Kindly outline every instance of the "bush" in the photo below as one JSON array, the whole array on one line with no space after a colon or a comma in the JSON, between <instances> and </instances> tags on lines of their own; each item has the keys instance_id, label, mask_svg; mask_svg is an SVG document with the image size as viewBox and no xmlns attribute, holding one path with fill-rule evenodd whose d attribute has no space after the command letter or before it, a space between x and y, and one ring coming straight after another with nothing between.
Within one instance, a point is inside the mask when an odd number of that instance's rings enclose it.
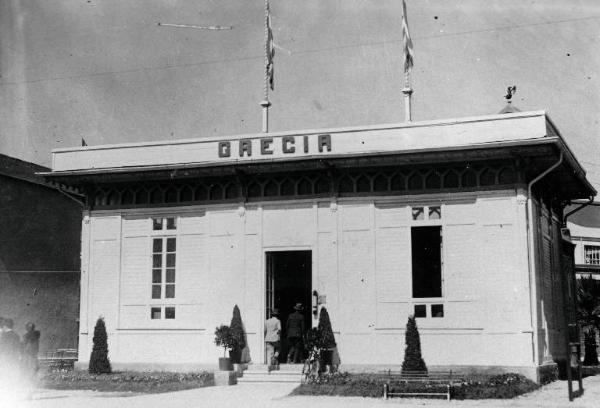
<instances>
[{"instance_id":1,"label":"bush","mask_svg":"<svg viewBox=\"0 0 600 408\"><path fill-rule=\"evenodd\" d=\"M319 381L301 385L292 391L292 395L321 395L354 396L381 398L383 394L383 386L387 381L387 376L380 374L363 374L333 373L320 376ZM521 375L512 373L499 375L491 377L471 378L455 383L452 393L452 399L503 399L512 398L540 388L537 384ZM419 383L407 383L394 382L391 386L392 391L410 391L415 392L431 390L433 387L437 390L440 386L439 384Z\"/></svg>"},{"instance_id":2,"label":"bush","mask_svg":"<svg viewBox=\"0 0 600 408\"><path fill-rule=\"evenodd\" d=\"M108 357L107 333L104 321L101 316L97 321L94 331L93 342L93 347L90 359L88 370L90 374L104 374L111 373L111 366Z\"/></svg>"},{"instance_id":3,"label":"bush","mask_svg":"<svg viewBox=\"0 0 600 408\"><path fill-rule=\"evenodd\" d=\"M246 346L245 337L241 316L240 311L237 305L235 305L233 310L233 314L230 326L232 339L232 347L231 351L233 363L240 363L242 349Z\"/></svg>"},{"instance_id":4,"label":"bush","mask_svg":"<svg viewBox=\"0 0 600 408\"><path fill-rule=\"evenodd\" d=\"M336 347L336 343L327 309L324 307L322 307L319 314L318 330L320 334L321 338L321 347L327 349L331 349Z\"/></svg>"},{"instance_id":5,"label":"bush","mask_svg":"<svg viewBox=\"0 0 600 408\"><path fill-rule=\"evenodd\" d=\"M222 326L217 327L215 331L215 345L220 346L224 348L224 357L227 350L231 350L235 344L233 335L230 327L225 325L220 325Z\"/></svg>"},{"instance_id":6,"label":"bush","mask_svg":"<svg viewBox=\"0 0 600 408\"><path fill-rule=\"evenodd\" d=\"M481 381L473 380L467 380L458 385L455 385L454 390L452 394L452 398L457 399L509 399L538 389L539 385L519 374L509 373L491 377L486 380Z\"/></svg>"},{"instance_id":7,"label":"bush","mask_svg":"<svg viewBox=\"0 0 600 408\"><path fill-rule=\"evenodd\" d=\"M40 383L43 388L52 389L86 390L120 392L158 393L197 388L214 385L214 374L207 372L185 373L163 372L116 372L109 374L96 375L81 371L73 371L71 372L45 372L40 377Z\"/></svg>"},{"instance_id":8,"label":"bush","mask_svg":"<svg viewBox=\"0 0 600 408\"><path fill-rule=\"evenodd\" d=\"M406 346L403 364L402 365L402 372L413 371L420 371L427 372L427 368L421 354L420 336L417 328L416 321L414 316L409 316L407 326L405 337Z\"/></svg>"}]
</instances>

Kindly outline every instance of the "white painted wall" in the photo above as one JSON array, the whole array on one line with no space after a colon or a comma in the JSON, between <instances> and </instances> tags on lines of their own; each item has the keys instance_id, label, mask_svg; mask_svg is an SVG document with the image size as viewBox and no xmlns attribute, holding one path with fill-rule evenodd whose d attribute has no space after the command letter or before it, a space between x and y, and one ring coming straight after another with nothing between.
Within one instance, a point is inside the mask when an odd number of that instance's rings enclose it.
<instances>
[{"instance_id":1,"label":"white painted wall","mask_svg":"<svg viewBox=\"0 0 600 408\"><path fill-rule=\"evenodd\" d=\"M445 317L418 319L424 357L427 364L533 366L524 203L518 202L514 191L375 199L346 199L335 202L310 200L295 202L274 202L237 207L218 206L95 212L83 233L84 247L82 264L89 269L89 278L82 274L82 292L80 361L88 361L94 322L100 314L105 317L109 333L111 361L122 363L146 362L215 364L222 351L213 344L215 326L230 323L234 303L239 305L248 336L251 355L255 362L262 362L264 307L264 252L272 250L313 250L312 280L314 288L327 297L328 308L343 364L399 364L403 361L404 333L407 317L413 310L411 275L410 229L412 222L410 205L442 205L443 251L443 299L434 302L444 304ZM150 320L150 300L151 215L178 216L177 245L176 320Z\"/></svg>"}]
</instances>

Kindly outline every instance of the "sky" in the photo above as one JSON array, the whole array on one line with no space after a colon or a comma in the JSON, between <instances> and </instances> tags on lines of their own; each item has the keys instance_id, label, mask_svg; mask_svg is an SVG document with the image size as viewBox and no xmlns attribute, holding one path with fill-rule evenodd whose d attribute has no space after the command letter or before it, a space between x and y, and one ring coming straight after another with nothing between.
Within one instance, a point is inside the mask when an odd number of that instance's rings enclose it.
<instances>
[{"instance_id":1,"label":"sky","mask_svg":"<svg viewBox=\"0 0 600 408\"><path fill-rule=\"evenodd\" d=\"M264 97L264 0L0 0L0 153L50 167L52 149L79 146L82 138L90 145L257 133L261 131L261 110L259 103ZM407 0L408 19L414 46L414 67L411 75L414 121L496 114L504 107L507 86L518 86L512 103L521 110L546 110L596 187L600 191L600 0ZM401 14L402 0L270 0L275 45L275 90L270 93L269 131L276 131L398 123L404 121ZM231 26L232 30L207 30L166 26L159 23L205 26Z\"/></svg>"}]
</instances>

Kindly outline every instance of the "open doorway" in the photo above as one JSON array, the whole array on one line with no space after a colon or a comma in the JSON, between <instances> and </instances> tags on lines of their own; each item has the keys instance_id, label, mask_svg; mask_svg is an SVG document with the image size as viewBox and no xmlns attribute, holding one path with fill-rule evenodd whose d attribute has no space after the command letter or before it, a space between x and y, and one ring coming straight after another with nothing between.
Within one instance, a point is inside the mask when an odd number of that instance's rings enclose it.
<instances>
[{"instance_id":1,"label":"open doorway","mask_svg":"<svg viewBox=\"0 0 600 408\"><path fill-rule=\"evenodd\" d=\"M289 315L294 312L294 307L298 302L303 304L304 310L299 313L303 314L306 331L311 327L311 300L312 252L304 250L296 251L272 251L266 252L266 314L267 318L271 316L271 310L276 307L279 311L282 329L281 338L281 349L279 357L279 363L285 363L290 345L287 340L286 323Z\"/></svg>"}]
</instances>

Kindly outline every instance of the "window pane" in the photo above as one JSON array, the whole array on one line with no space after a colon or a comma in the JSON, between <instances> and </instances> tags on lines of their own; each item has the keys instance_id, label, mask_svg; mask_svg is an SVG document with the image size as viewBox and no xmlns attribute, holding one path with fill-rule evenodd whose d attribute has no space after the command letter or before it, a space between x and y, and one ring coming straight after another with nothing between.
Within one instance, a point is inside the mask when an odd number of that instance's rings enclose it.
<instances>
[{"instance_id":1,"label":"window pane","mask_svg":"<svg viewBox=\"0 0 600 408\"><path fill-rule=\"evenodd\" d=\"M175 252L176 250L176 239L174 238L168 238L167 241L167 252Z\"/></svg>"},{"instance_id":2,"label":"window pane","mask_svg":"<svg viewBox=\"0 0 600 408\"><path fill-rule=\"evenodd\" d=\"M152 285L152 299L160 299L161 297L161 285Z\"/></svg>"},{"instance_id":3,"label":"window pane","mask_svg":"<svg viewBox=\"0 0 600 408\"><path fill-rule=\"evenodd\" d=\"M175 261L176 257L174 253L172 254L167 254L166 265L168 267L175 267Z\"/></svg>"},{"instance_id":4,"label":"window pane","mask_svg":"<svg viewBox=\"0 0 600 408\"><path fill-rule=\"evenodd\" d=\"M431 316L435 318L442 317L444 317L444 309L443 304L433 304L435 305L431 305Z\"/></svg>"},{"instance_id":5,"label":"window pane","mask_svg":"<svg viewBox=\"0 0 600 408\"><path fill-rule=\"evenodd\" d=\"M166 307L165 310L165 318L168 319L175 319L175 307Z\"/></svg>"},{"instance_id":6,"label":"window pane","mask_svg":"<svg viewBox=\"0 0 600 408\"><path fill-rule=\"evenodd\" d=\"M600 265L600 246L590 245L585 245L584 248L584 252L585 264L592 265Z\"/></svg>"},{"instance_id":7,"label":"window pane","mask_svg":"<svg viewBox=\"0 0 600 408\"><path fill-rule=\"evenodd\" d=\"M412 216L413 220L423 220L424 218L424 211L423 207L416 207L412 209Z\"/></svg>"},{"instance_id":8,"label":"window pane","mask_svg":"<svg viewBox=\"0 0 600 408\"><path fill-rule=\"evenodd\" d=\"M161 283L162 281L162 270L160 269L153 269L152 274L152 283Z\"/></svg>"},{"instance_id":9,"label":"window pane","mask_svg":"<svg viewBox=\"0 0 600 408\"><path fill-rule=\"evenodd\" d=\"M176 218L167 218L167 229L170 230L176 229Z\"/></svg>"},{"instance_id":10,"label":"window pane","mask_svg":"<svg viewBox=\"0 0 600 408\"><path fill-rule=\"evenodd\" d=\"M151 310L151 319L160 319L161 317L161 308L159 307L152 307Z\"/></svg>"},{"instance_id":11,"label":"window pane","mask_svg":"<svg viewBox=\"0 0 600 408\"><path fill-rule=\"evenodd\" d=\"M163 228L163 219L161 218L153 218L153 230L162 230Z\"/></svg>"},{"instance_id":12,"label":"window pane","mask_svg":"<svg viewBox=\"0 0 600 408\"><path fill-rule=\"evenodd\" d=\"M426 305L415 305L414 308L414 314L415 318L425 318L426 316Z\"/></svg>"},{"instance_id":13,"label":"window pane","mask_svg":"<svg viewBox=\"0 0 600 408\"><path fill-rule=\"evenodd\" d=\"M168 286L167 284L165 289L166 294L165 298L174 298L175 296L175 285L173 284L169 284Z\"/></svg>"},{"instance_id":14,"label":"window pane","mask_svg":"<svg viewBox=\"0 0 600 408\"><path fill-rule=\"evenodd\" d=\"M175 269L167 269L166 274L166 283L174 283L175 281Z\"/></svg>"},{"instance_id":15,"label":"window pane","mask_svg":"<svg viewBox=\"0 0 600 408\"><path fill-rule=\"evenodd\" d=\"M153 240L153 251L154 253L158 253L162 252L162 239L158 238Z\"/></svg>"},{"instance_id":16,"label":"window pane","mask_svg":"<svg viewBox=\"0 0 600 408\"><path fill-rule=\"evenodd\" d=\"M441 208L440 206L437 206L433 207L429 207L429 218L430 220L434 220L441 219Z\"/></svg>"},{"instance_id":17,"label":"window pane","mask_svg":"<svg viewBox=\"0 0 600 408\"><path fill-rule=\"evenodd\" d=\"M442 296L441 261L441 226L415 227L411 228L412 276L412 286L413 298L429 298Z\"/></svg>"},{"instance_id":18,"label":"window pane","mask_svg":"<svg viewBox=\"0 0 600 408\"><path fill-rule=\"evenodd\" d=\"M162 255L160 254L154 254L153 257L153 268L160 268L162 265Z\"/></svg>"}]
</instances>

